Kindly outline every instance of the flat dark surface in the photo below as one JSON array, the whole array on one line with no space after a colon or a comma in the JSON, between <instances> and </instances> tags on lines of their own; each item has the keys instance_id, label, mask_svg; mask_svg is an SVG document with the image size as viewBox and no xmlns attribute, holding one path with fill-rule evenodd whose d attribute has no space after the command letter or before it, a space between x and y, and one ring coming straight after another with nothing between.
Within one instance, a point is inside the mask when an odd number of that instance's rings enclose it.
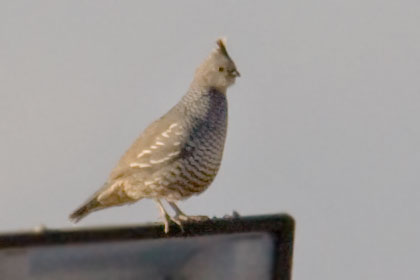
<instances>
[{"instance_id":1,"label":"flat dark surface","mask_svg":"<svg viewBox=\"0 0 420 280\"><path fill-rule=\"evenodd\" d=\"M211 235L226 234L263 232L271 235L274 240L275 251L273 256L275 264L274 268L273 279L290 279L292 261L294 230L294 221L292 217L288 215L273 215L242 217L238 217L219 219L212 219L208 221L196 223L185 223L184 228L185 232L182 232L178 226L172 224L169 235L163 232L163 226L159 224L133 226L98 228L88 228L66 229L59 230L51 229L47 229L37 232L24 232L0 234L0 250L8 248L23 248L37 246L46 246L80 244L92 244L96 242L125 241L130 240L180 238Z\"/></svg>"}]
</instances>

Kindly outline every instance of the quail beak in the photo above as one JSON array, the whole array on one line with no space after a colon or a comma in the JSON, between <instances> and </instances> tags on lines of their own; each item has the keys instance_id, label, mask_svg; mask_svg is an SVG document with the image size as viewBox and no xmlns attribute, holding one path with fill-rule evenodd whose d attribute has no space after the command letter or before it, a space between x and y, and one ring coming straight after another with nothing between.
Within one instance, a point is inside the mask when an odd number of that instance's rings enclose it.
<instances>
[{"instance_id":1,"label":"quail beak","mask_svg":"<svg viewBox=\"0 0 420 280\"><path fill-rule=\"evenodd\" d=\"M240 77L240 75L239 71L238 71L235 69L233 70L229 73L231 76L237 78L235 77Z\"/></svg>"}]
</instances>

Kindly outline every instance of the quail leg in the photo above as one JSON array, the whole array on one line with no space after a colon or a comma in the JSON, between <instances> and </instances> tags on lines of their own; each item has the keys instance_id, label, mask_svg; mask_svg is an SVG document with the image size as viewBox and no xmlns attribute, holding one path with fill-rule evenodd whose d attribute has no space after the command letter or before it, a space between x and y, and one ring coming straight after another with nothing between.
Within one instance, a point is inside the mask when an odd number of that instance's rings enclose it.
<instances>
[{"instance_id":1,"label":"quail leg","mask_svg":"<svg viewBox=\"0 0 420 280\"><path fill-rule=\"evenodd\" d=\"M169 202L168 200L168 204L172 207L176 214L175 217L172 218L173 221L178 220L179 223L184 222L190 221L194 221L196 222L209 220L209 217L205 216L189 216L184 213L174 202Z\"/></svg>"},{"instance_id":2,"label":"quail leg","mask_svg":"<svg viewBox=\"0 0 420 280\"><path fill-rule=\"evenodd\" d=\"M183 231L184 231L183 227L180 221L176 219L170 217L163 206L163 205L159 199L155 199L156 204L157 203L159 210L160 210L164 225L164 232L167 233L169 232L169 223L171 220L177 224L181 229Z\"/></svg>"}]
</instances>

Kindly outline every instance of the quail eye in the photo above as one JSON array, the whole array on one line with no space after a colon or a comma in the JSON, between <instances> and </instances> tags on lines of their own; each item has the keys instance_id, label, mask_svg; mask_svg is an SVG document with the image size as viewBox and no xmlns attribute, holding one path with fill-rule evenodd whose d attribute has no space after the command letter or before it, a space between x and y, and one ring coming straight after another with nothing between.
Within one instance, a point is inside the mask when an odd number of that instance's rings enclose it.
<instances>
[{"instance_id":1,"label":"quail eye","mask_svg":"<svg viewBox=\"0 0 420 280\"><path fill-rule=\"evenodd\" d=\"M224 70L224 68L223 67L219 67L218 71L219 69L219 72L223 72Z\"/></svg>"}]
</instances>

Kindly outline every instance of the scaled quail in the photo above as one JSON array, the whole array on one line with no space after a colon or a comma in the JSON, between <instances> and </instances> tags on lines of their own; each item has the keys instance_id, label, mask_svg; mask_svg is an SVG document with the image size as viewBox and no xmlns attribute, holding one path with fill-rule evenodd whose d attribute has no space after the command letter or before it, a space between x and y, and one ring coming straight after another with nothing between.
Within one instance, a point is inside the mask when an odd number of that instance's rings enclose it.
<instances>
[{"instance_id":1,"label":"scaled quail","mask_svg":"<svg viewBox=\"0 0 420 280\"><path fill-rule=\"evenodd\" d=\"M155 200L162 214L165 232L169 232L169 224L171 220L182 228L183 221L209 219L204 216L188 216L179 209L176 202L201 193L209 186L215 177L221 164L227 129L228 108L226 96L226 89L234 83L236 78L240 75L233 61L227 53L224 40L219 39L216 47L209 56L198 68L188 91L176 105L163 116L148 127L125 153L111 173L103 187L99 190L84 204L69 216L72 221L77 222L91 212L113 206L133 203L144 198L151 198ZM175 216L171 217L164 208L161 200L166 200L175 212Z\"/></svg>"}]
</instances>

